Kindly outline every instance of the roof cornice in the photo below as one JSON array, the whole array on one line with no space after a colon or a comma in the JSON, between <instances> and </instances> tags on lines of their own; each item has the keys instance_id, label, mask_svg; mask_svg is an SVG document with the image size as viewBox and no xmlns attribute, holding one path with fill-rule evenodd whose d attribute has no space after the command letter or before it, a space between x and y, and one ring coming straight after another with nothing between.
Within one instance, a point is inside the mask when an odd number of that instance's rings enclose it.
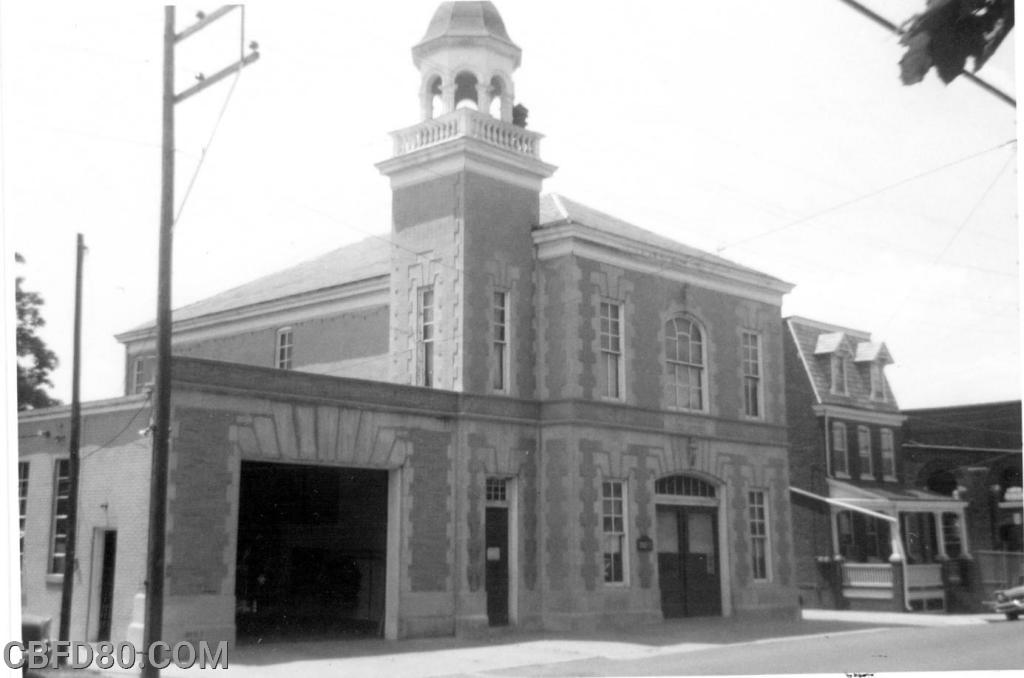
<instances>
[{"instance_id":1,"label":"roof cornice","mask_svg":"<svg viewBox=\"0 0 1024 678\"><path fill-rule=\"evenodd\" d=\"M334 306L349 308L372 305L383 294L383 302L387 304L387 293L389 288L390 274L383 274L337 286L309 292L303 292L246 306L237 307L180 321L173 321L173 334L178 335L206 330L215 330L222 327L226 331L234 331L224 327L246 321L255 321L284 313L296 314L306 312L313 307ZM155 324L114 335L116 340L124 344L155 338Z\"/></svg>"},{"instance_id":2,"label":"roof cornice","mask_svg":"<svg viewBox=\"0 0 1024 678\"><path fill-rule=\"evenodd\" d=\"M867 423L894 426L901 426L907 417L901 414L859 409L831 404L818 404L811 407L817 416L827 416Z\"/></svg>"},{"instance_id":3,"label":"roof cornice","mask_svg":"<svg viewBox=\"0 0 1024 678\"><path fill-rule=\"evenodd\" d=\"M793 289L793 285L781 280L696 256L676 252L634 239L605 232L571 220L567 219L547 223L543 229L535 229L532 234L539 261L571 254L712 289L777 305L781 304L781 296Z\"/></svg>"}]
</instances>

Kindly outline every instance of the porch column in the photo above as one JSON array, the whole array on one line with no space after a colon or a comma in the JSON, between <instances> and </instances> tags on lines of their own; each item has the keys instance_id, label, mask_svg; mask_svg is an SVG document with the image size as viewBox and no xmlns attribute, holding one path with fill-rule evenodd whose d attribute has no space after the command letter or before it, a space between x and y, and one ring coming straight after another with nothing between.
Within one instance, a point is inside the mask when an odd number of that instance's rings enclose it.
<instances>
[{"instance_id":1,"label":"porch column","mask_svg":"<svg viewBox=\"0 0 1024 678\"><path fill-rule=\"evenodd\" d=\"M945 534L942 511L932 511L933 521L933 526L937 533L936 537L936 541L938 548L937 558L944 561L949 559L946 551Z\"/></svg>"},{"instance_id":2,"label":"porch column","mask_svg":"<svg viewBox=\"0 0 1024 678\"><path fill-rule=\"evenodd\" d=\"M968 536L966 516L962 508L958 511L959 519L959 528L962 547L962 558L972 559Z\"/></svg>"}]
</instances>

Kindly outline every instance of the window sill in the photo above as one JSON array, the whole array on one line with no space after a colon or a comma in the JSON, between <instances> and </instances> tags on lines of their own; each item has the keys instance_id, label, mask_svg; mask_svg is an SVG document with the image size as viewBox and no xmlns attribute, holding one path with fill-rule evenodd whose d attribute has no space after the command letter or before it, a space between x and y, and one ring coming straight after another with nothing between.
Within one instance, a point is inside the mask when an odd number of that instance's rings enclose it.
<instances>
[{"instance_id":1,"label":"window sill","mask_svg":"<svg viewBox=\"0 0 1024 678\"><path fill-rule=\"evenodd\" d=\"M893 476L885 475L884 477L883 475L883 480L887 482L898 482L897 478Z\"/></svg>"},{"instance_id":2,"label":"window sill","mask_svg":"<svg viewBox=\"0 0 1024 678\"><path fill-rule=\"evenodd\" d=\"M860 480L873 481L877 478L872 474L861 474L860 476Z\"/></svg>"},{"instance_id":3,"label":"window sill","mask_svg":"<svg viewBox=\"0 0 1024 678\"><path fill-rule=\"evenodd\" d=\"M622 582L606 582L603 582L603 585L608 588L618 589L629 588L629 583L624 581Z\"/></svg>"},{"instance_id":4,"label":"window sill","mask_svg":"<svg viewBox=\"0 0 1024 678\"><path fill-rule=\"evenodd\" d=\"M48 586L51 585L62 585L64 580L64 574L56 574L50 573L45 576L45 582Z\"/></svg>"},{"instance_id":5,"label":"window sill","mask_svg":"<svg viewBox=\"0 0 1024 678\"><path fill-rule=\"evenodd\" d=\"M848 480L851 478L849 474L844 472L834 472L833 476L836 478L841 479Z\"/></svg>"}]
</instances>

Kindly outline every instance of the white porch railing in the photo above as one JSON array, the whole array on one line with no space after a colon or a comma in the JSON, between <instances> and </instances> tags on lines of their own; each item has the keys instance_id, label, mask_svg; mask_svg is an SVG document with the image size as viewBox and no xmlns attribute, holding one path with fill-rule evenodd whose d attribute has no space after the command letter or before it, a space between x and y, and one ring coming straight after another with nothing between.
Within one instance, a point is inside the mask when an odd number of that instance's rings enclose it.
<instances>
[{"instance_id":1,"label":"white porch railing","mask_svg":"<svg viewBox=\"0 0 1024 678\"><path fill-rule=\"evenodd\" d=\"M893 588L892 566L887 563L844 563L842 567L843 577L843 586L850 587Z\"/></svg>"},{"instance_id":2,"label":"white porch railing","mask_svg":"<svg viewBox=\"0 0 1024 678\"><path fill-rule=\"evenodd\" d=\"M843 596L849 599L891 599L893 595L893 581L892 566L887 563L844 563L842 567L843 587Z\"/></svg>"},{"instance_id":3,"label":"white porch railing","mask_svg":"<svg viewBox=\"0 0 1024 678\"><path fill-rule=\"evenodd\" d=\"M538 159L540 154L539 146L542 135L502 121L468 108L462 108L432 120L425 121L414 126L392 133L394 144L394 155L398 156L460 137L476 138L503 149Z\"/></svg>"}]
</instances>

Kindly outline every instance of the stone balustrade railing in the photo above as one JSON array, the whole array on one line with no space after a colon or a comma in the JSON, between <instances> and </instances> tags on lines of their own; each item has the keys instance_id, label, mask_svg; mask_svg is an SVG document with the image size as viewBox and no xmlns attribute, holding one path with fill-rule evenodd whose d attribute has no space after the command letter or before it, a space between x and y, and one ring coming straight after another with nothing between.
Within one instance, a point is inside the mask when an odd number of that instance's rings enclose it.
<instances>
[{"instance_id":1,"label":"stone balustrade railing","mask_svg":"<svg viewBox=\"0 0 1024 678\"><path fill-rule=\"evenodd\" d=\"M491 117L468 108L463 108L435 119L392 133L395 156L402 155L456 138L467 137L479 139L500 148L530 157L539 158L539 144L541 135Z\"/></svg>"}]
</instances>

